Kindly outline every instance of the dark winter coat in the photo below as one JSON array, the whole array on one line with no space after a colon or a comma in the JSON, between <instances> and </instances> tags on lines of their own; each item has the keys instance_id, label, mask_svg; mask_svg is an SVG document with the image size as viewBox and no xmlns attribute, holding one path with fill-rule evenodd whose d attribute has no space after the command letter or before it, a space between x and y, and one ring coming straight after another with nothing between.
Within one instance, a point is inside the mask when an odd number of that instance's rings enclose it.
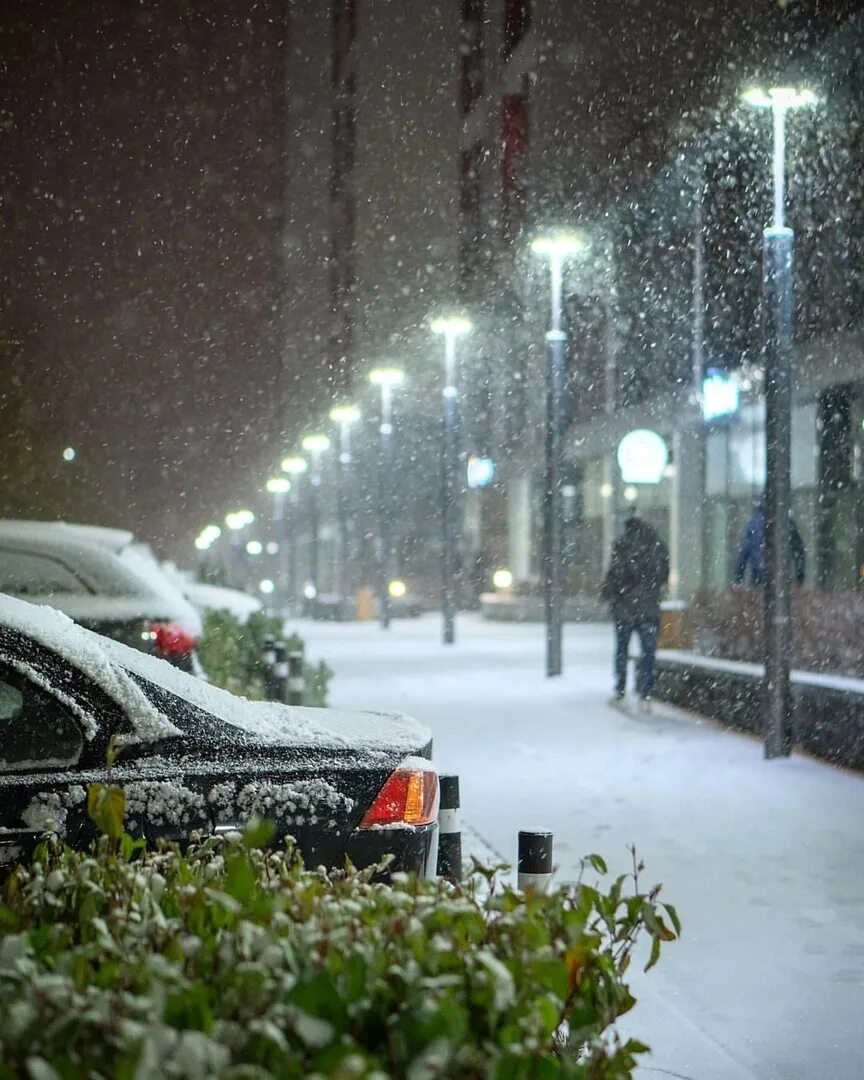
<instances>
[{"instance_id":1,"label":"dark winter coat","mask_svg":"<svg viewBox=\"0 0 864 1080\"><path fill-rule=\"evenodd\" d=\"M615 619L658 618L661 592L669 577L669 557L666 545L653 528L639 518L631 518L626 523L624 532L615 543L609 568L600 594L610 605Z\"/></svg>"},{"instance_id":2,"label":"dark winter coat","mask_svg":"<svg viewBox=\"0 0 864 1080\"><path fill-rule=\"evenodd\" d=\"M752 585L761 587L765 582L765 510L761 505L746 524L740 541L733 578L735 584L742 584L749 564ZM802 538L794 521L790 518L790 550L797 584L802 585L805 578L805 552Z\"/></svg>"}]
</instances>

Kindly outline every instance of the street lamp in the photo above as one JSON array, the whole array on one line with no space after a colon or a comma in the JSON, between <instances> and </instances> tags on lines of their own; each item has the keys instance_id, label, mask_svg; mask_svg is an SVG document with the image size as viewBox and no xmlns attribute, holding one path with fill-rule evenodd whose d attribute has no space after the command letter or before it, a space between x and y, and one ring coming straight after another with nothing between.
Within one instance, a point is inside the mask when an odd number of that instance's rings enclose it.
<instances>
[{"instance_id":1,"label":"street lamp","mask_svg":"<svg viewBox=\"0 0 864 1080\"><path fill-rule=\"evenodd\" d=\"M392 538L391 517L392 495L392 398L394 389L404 382L404 374L398 367L374 368L369 374L369 381L380 389L380 410L381 420L379 428L380 440L379 481L379 530L381 550L379 570L379 589L380 621L382 629L389 628L392 612L391 597L388 589L392 559Z\"/></svg>"},{"instance_id":2,"label":"street lamp","mask_svg":"<svg viewBox=\"0 0 864 1080\"><path fill-rule=\"evenodd\" d=\"M352 525L351 482L352 457L351 448L351 427L361 419L361 413L357 405L343 404L330 409L330 418L339 426L339 450L337 476L337 507L339 523L340 547L338 565L339 578L337 591L342 599L350 593L350 583L353 551L351 529Z\"/></svg>"},{"instance_id":3,"label":"street lamp","mask_svg":"<svg viewBox=\"0 0 864 1080\"><path fill-rule=\"evenodd\" d=\"M308 471L308 463L304 458L297 456L288 456L281 461L281 470L292 477L290 499L291 520L289 525L286 521L286 532L290 533L288 556L288 577L289 613L296 616L300 613L300 600L298 576L299 531L300 527L299 520L300 477Z\"/></svg>"},{"instance_id":4,"label":"street lamp","mask_svg":"<svg viewBox=\"0 0 864 1080\"><path fill-rule=\"evenodd\" d=\"M238 510L227 513L225 517L225 523L231 534L231 552L234 571L237 576L237 585L242 584L244 561L243 543L241 533L243 529L254 522L255 518L254 514L248 510Z\"/></svg>"},{"instance_id":5,"label":"street lamp","mask_svg":"<svg viewBox=\"0 0 864 1080\"><path fill-rule=\"evenodd\" d=\"M551 324L546 336L547 349L546 399L547 413L544 490L544 545L543 552L544 600L546 620L546 673L548 677L560 675L562 670L563 584L562 549L563 532L561 488L563 472L565 357L566 335L561 329L562 318L563 270L565 260L581 254L588 247L582 238L573 233L559 233L535 239L530 246L534 253L549 259L551 284Z\"/></svg>"},{"instance_id":6,"label":"street lamp","mask_svg":"<svg viewBox=\"0 0 864 1080\"><path fill-rule=\"evenodd\" d=\"M267 492L273 496L273 523L277 541L276 552L280 554L277 576L278 587L277 594L277 602L283 605L287 609L291 598L288 594L289 583L286 579L285 565L288 543L288 535L286 509L286 497L292 488L292 482L285 477L279 476L273 476L267 480L265 485ZM268 543L268 552L271 547Z\"/></svg>"},{"instance_id":7,"label":"street lamp","mask_svg":"<svg viewBox=\"0 0 864 1080\"><path fill-rule=\"evenodd\" d=\"M794 299L793 255L794 231L785 225L785 119L790 110L815 104L816 98L810 90L776 86L767 90L752 88L743 94L746 104L771 110L773 122L773 222L763 230L763 301L765 314L764 371L766 459L765 512L765 570L764 649L765 755L768 759L790 755L792 741L792 706L790 682L791 622L790 537L791 485L791 377Z\"/></svg>"},{"instance_id":8,"label":"street lamp","mask_svg":"<svg viewBox=\"0 0 864 1080\"><path fill-rule=\"evenodd\" d=\"M310 568L309 583L314 593L308 596L312 617L316 617L318 606L320 567L320 544L319 535L322 456L330 446L330 439L325 434L310 434L303 438L301 446L311 456L310 485Z\"/></svg>"},{"instance_id":9,"label":"street lamp","mask_svg":"<svg viewBox=\"0 0 864 1080\"><path fill-rule=\"evenodd\" d=\"M445 383L442 394L443 407L442 446L442 515L443 537L442 570L443 644L452 644L455 639L456 590L457 560L459 537L459 493L458 474L460 449L459 444L458 390L456 384L456 343L458 338L468 333L472 328L469 320L461 317L435 318L430 324L432 332L444 337L445 355Z\"/></svg>"}]
</instances>

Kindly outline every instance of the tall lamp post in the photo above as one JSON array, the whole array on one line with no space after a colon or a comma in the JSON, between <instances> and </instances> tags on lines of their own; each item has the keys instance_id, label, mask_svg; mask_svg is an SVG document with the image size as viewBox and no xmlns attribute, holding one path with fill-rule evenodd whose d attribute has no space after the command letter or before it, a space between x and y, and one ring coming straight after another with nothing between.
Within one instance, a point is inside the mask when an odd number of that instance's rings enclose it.
<instances>
[{"instance_id":1,"label":"tall lamp post","mask_svg":"<svg viewBox=\"0 0 864 1080\"><path fill-rule=\"evenodd\" d=\"M313 618L317 616L319 602L320 562L320 490L322 482L322 457L331 444L329 438L323 434L311 434L303 438L301 446L311 457L310 480L310 588L311 613Z\"/></svg>"},{"instance_id":2,"label":"tall lamp post","mask_svg":"<svg viewBox=\"0 0 864 1080\"><path fill-rule=\"evenodd\" d=\"M291 482L285 477L275 476L268 479L266 483L266 489L273 497L273 519L275 536L278 546L278 567L276 595L277 603L287 610L289 600L286 567L286 562L288 551L288 536L286 498L292 487Z\"/></svg>"},{"instance_id":3,"label":"tall lamp post","mask_svg":"<svg viewBox=\"0 0 864 1080\"><path fill-rule=\"evenodd\" d=\"M404 380L404 374L399 368L374 368L369 375L370 382L379 388L380 392L379 495L379 532L381 549L379 567L379 594L380 622L382 629L389 629L392 613L389 585L392 566L392 524L391 520L393 475L392 470L392 401L394 388L402 384Z\"/></svg>"},{"instance_id":4,"label":"tall lamp post","mask_svg":"<svg viewBox=\"0 0 864 1080\"><path fill-rule=\"evenodd\" d=\"M225 523L230 531L231 543L232 568L236 578L235 583L238 587L247 584L242 579L245 560L242 533L243 529L254 522L255 516L250 510L236 510L225 515Z\"/></svg>"},{"instance_id":5,"label":"tall lamp post","mask_svg":"<svg viewBox=\"0 0 864 1080\"><path fill-rule=\"evenodd\" d=\"M337 508L339 527L338 592L342 601L350 594L353 562L351 485L352 460L351 441L351 427L361 419L361 413L357 405L343 404L330 409L330 417L339 427L339 448L337 478Z\"/></svg>"},{"instance_id":6,"label":"tall lamp post","mask_svg":"<svg viewBox=\"0 0 864 1080\"><path fill-rule=\"evenodd\" d=\"M752 89L743 94L746 104L772 110L773 125L773 222L763 230L763 301L765 317L764 361L766 461L765 515L765 576L764 657L765 755L768 759L790 755L792 742L792 706L790 685L791 617L790 537L791 487L791 395L794 292L793 259L794 233L785 223L785 126L788 111L815 103L813 92L786 87L775 87L767 90Z\"/></svg>"},{"instance_id":7,"label":"tall lamp post","mask_svg":"<svg viewBox=\"0 0 864 1080\"><path fill-rule=\"evenodd\" d=\"M547 409L546 430L544 496L544 542L543 557L544 599L546 623L546 677L561 675L562 669L563 583L562 549L563 533L561 487L563 476L565 357L566 335L561 328L562 318L563 269L565 260L585 251L586 243L574 234L557 234L536 239L531 243L532 252L549 259L551 283L551 324L546 336L547 349L546 402Z\"/></svg>"},{"instance_id":8,"label":"tall lamp post","mask_svg":"<svg viewBox=\"0 0 864 1080\"><path fill-rule=\"evenodd\" d=\"M445 383L442 393L442 526L443 534L442 575L443 644L453 644L455 637L457 562L459 538L459 423L456 363L456 340L471 330L471 321L461 317L435 318L430 324L432 332L444 338Z\"/></svg>"},{"instance_id":9,"label":"tall lamp post","mask_svg":"<svg viewBox=\"0 0 864 1080\"><path fill-rule=\"evenodd\" d=\"M298 512L300 488L300 478L308 469L308 462L301 456L288 456L281 461L281 470L290 476L290 523L286 520L286 539L288 543L288 603L289 613L295 617L300 614L298 576L299 528Z\"/></svg>"}]
</instances>

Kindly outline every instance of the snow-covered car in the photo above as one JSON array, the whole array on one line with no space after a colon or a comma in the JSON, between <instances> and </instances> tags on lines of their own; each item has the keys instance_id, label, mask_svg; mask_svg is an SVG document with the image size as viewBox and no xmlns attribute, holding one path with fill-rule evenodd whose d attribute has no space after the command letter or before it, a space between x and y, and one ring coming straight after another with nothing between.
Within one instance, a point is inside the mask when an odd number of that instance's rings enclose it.
<instances>
[{"instance_id":1,"label":"snow-covered car","mask_svg":"<svg viewBox=\"0 0 864 1080\"><path fill-rule=\"evenodd\" d=\"M87 813L87 785L102 782L123 786L126 795L127 830L150 840L161 837L184 841L193 830L206 834L240 829L254 817L271 819L279 836L294 836L307 866L341 867L347 855L357 867L371 865L392 854L395 868L431 877L437 862L438 775L431 761L431 734L423 725L404 715L336 711L248 701L213 687L153 657L87 631L56 610L0 596L0 864L23 859L46 830L55 830L76 847L88 843L96 833ZM112 736L119 753L109 770L106 759Z\"/></svg>"},{"instance_id":2,"label":"snow-covered car","mask_svg":"<svg viewBox=\"0 0 864 1080\"><path fill-rule=\"evenodd\" d=\"M54 606L87 628L158 656L190 671L196 666L195 647L203 629L199 612L167 578L147 545L137 543L132 533L122 530L55 522L1 520L0 525L0 592L36 603Z\"/></svg>"},{"instance_id":3,"label":"snow-covered car","mask_svg":"<svg viewBox=\"0 0 864 1080\"><path fill-rule=\"evenodd\" d=\"M196 609L203 615L211 611L229 611L241 624L246 624L252 615L263 610L264 605L259 599L241 590L224 586L198 582L190 571L182 570L170 562L161 562L161 567L166 576L183 594Z\"/></svg>"}]
</instances>

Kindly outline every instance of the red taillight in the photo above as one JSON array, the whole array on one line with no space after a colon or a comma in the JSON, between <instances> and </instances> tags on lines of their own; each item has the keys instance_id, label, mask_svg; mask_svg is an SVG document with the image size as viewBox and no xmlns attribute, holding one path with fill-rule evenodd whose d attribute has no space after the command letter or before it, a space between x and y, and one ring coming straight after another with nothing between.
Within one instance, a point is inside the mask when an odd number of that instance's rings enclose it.
<instances>
[{"instance_id":1,"label":"red taillight","mask_svg":"<svg viewBox=\"0 0 864 1080\"><path fill-rule=\"evenodd\" d=\"M438 775L434 768L430 767L418 767L402 766L393 772L379 792L360 824L360 829L399 824L416 825L426 825L435 821L438 813L439 797Z\"/></svg>"},{"instance_id":2,"label":"red taillight","mask_svg":"<svg viewBox=\"0 0 864 1080\"><path fill-rule=\"evenodd\" d=\"M184 628L174 623L152 623L150 626L149 635L153 644L153 650L159 657L168 658L188 657L194 652L196 644L196 638Z\"/></svg>"}]
</instances>

